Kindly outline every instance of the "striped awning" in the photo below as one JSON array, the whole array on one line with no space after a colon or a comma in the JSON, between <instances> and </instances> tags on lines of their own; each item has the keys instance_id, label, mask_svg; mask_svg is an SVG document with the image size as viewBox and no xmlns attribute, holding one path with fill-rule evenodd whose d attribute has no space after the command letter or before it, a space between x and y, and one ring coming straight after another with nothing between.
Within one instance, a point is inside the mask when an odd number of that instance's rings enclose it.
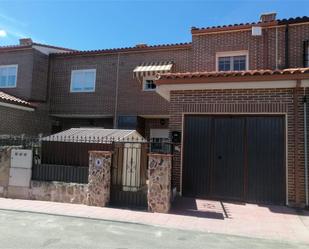
<instances>
[{"instance_id":1,"label":"striped awning","mask_svg":"<svg viewBox=\"0 0 309 249\"><path fill-rule=\"evenodd\" d=\"M148 76L153 76L158 73L164 73L169 72L171 71L174 64L170 61L165 61L167 62L157 62L143 63L135 68L133 71L133 74L134 78L140 78Z\"/></svg>"}]
</instances>

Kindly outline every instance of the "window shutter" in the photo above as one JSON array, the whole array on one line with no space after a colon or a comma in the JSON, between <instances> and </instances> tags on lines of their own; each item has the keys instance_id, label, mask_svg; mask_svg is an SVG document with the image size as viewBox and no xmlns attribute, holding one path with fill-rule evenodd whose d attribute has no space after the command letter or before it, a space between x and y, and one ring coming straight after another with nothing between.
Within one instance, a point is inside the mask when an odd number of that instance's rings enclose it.
<instances>
[{"instance_id":1,"label":"window shutter","mask_svg":"<svg viewBox=\"0 0 309 249\"><path fill-rule=\"evenodd\" d=\"M308 56L309 44L309 40L305 41L304 40L303 53L303 66L305 67L309 67L309 63L308 59L309 55Z\"/></svg>"}]
</instances>

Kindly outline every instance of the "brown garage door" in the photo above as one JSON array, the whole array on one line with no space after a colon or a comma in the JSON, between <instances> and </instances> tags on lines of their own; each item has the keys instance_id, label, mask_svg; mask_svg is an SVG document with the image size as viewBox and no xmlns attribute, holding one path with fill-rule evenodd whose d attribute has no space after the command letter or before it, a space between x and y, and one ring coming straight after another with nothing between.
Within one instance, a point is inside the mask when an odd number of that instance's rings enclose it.
<instances>
[{"instance_id":1,"label":"brown garage door","mask_svg":"<svg viewBox=\"0 0 309 249\"><path fill-rule=\"evenodd\" d=\"M285 204L285 185L284 120L283 116L261 116L257 117L249 116L218 116L196 115L186 115L184 125L184 144L183 167L183 195L188 196L235 200L259 203L266 203Z\"/></svg>"}]
</instances>

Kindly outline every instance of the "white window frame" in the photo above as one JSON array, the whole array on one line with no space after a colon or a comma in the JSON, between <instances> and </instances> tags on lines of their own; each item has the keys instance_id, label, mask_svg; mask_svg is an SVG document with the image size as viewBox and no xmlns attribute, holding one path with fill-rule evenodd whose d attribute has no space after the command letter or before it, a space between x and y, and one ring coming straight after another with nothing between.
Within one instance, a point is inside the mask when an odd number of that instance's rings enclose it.
<instances>
[{"instance_id":1,"label":"white window frame","mask_svg":"<svg viewBox=\"0 0 309 249\"><path fill-rule=\"evenodd\" d=\"M150 92L156 91L156 88L152 89L147 89L145 88L146 84L146 81L149 80L155 81L155 76L149 76L147 77L143 77L143 91Z\"/></svg>"},{"instance_id":2,"label":"white window frame","mask_svg":"<svg viewBox=\"0 0 309 249\"><path fill-rule=\"evenodd\" d=\"M7 86L9 85L4 86L0 86L0 88L16 88L17 86L18 70L18 64L13 64L9 65L0 65L0 68L13 67L17 68L16 69L16 75L15 82L14 86Z\"/></svg>"},{"instance_id":3,"label":"white window frame","mask_svg":"<svg viewBox=\"0 0 309 249\"><path fill-rule=\"evenodd\" d=\"M219 58L222 57L229 57L242 56L246 56L246 69L244 70L249 70L249 52L246 50L242 50L240 51L236 51L218 52L216 54L216 71L219 71ZM233 63L231 63L231 67L233 67ZM233 68L231 68L231 71L233 71Z\"/></svg>"},{"instance_id":4,"label":"white window frame","mask_svg":"<svg viewBox=\"0 0 309 249\"><path fill-rule=\"evenodd\" d=\"M88 93L95 92L96 84L96 69L73 69L75 70L71 70L71 75L70 92L73 93ZM78 72L94 72L94 85L93 90L74 90L73 87L73 75Z\"/></svg>"}]
</instances>

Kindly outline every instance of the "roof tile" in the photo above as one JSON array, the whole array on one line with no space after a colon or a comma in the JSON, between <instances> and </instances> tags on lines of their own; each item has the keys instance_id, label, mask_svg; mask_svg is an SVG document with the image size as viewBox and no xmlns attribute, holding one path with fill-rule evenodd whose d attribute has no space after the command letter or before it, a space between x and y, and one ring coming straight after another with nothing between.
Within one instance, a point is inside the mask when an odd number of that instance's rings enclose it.
<instances>
[{"instance_id":1,"label":"roof tile","mask_svg":"<svg viewBox=\"0 0 309 249\"><path fill-rule=\"evenodd\" d=\"M8 94L1 91L0 92L0 102L3 102L13 104L29 107L34 107L31 103L16 97Z\"/></svg>"},{"instance_id":2,"label":"roof tile","mask_svg":"<svg viewBox=\"0 0 309 249\"><path fill-rule=\"evenodd\" d=\"M307 68L292 68L280 70L273 70L269 69L259 70L235 71L222 71L200 72L195 72L173 73L169 73L157 74L157 80L177 79L194 78L204 78L231 77L253 76L262 75L260 76L266 75L281 75L302 74L309 74L309 67Z\"/></svg>"},{"instance_id":3,"label":"roof tile","mask_svg":"<svg viewBox=\"0 0 309 249\"><path fill-rule=\"evenodd\" d=\"M191 30L192 33L203 33L204 31L206 32L214 30L214 31L225 30L241 28L244 28L250 26L259 25L278 24L280 25L297 23L308 22L309 22L309 16L305 16L301 17L298 17L286 19L278 19L274 21L266 22L260 22L262 21L247 23L232 24L226 25L213 26L205 27L197 28L199 27L192 27Z\"/></svg>"},{"instance_id":4,"label":"roof tile","mask_svg":"<svg viewBox=\"0 0 309 249\"><path fill-rule=\"evenodd\" d=\"M130 47L116 48L106 49L92 50L76 51L72 51L63 53L63 52L58 53L54 53L52 54L56 56L59 55L76 55L101 54L105 54L117 52L130 52L147 50L167 48L178 48L187 47L191 46L192 42L187 42L185 43L166 44L154 45L149 45L141 47Z\"/></svg>"}]
</instances>

